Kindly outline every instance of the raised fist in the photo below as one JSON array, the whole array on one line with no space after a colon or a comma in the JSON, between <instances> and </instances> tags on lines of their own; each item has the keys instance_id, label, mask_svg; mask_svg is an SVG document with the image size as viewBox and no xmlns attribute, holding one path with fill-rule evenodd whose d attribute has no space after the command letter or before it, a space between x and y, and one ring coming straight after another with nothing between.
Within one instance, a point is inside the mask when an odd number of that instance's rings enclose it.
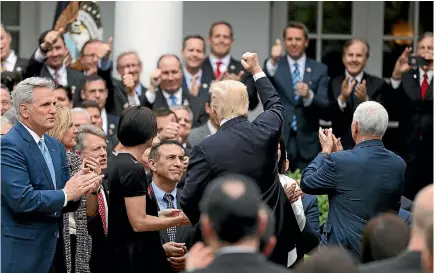
<instances>
[{"instance_id":1,"label":"raised fist","mask_svg":"<svg viewBox=\"0 0 434 273\"><path fill-rule=\"evenodd\" d=\"M63 34L64 30L65 29L61 28L58 30L53 30L48 32L45 37L43 42L40 46L43 51L47 51L51 50L52 46L56 43L58 38Z\"/></svg>"},{"instance_id":2,"label":"raised fist","mask_svg":"<svg viewBox=\"0 0 434 273\"><path fill-rule=\"evenodd\" d=\"M131 93L133 90L135 86L134 82L134 78L132 74L129 73L129 69L127 67L127 70L123 76L122 79L123 84L127 90L127 93Z\"/></svg>"},{"instance_id":3,"label":"raised fist","mask_svg":"<svg viewBox=\"0 0 434 273\"><path fill-rule=\"evenodd\" d=\"M110 37L107 43L101 43L98 49L98 53L97 53L99 58L107 58L110 56L112 49L113 37Z\"/></svg>"},{"instance_id":4,"label":"raised fist","mask_svg":"<svg viewBox=\"0 0 434 273\"><path fill-rule=\"evenodd\" d=\"M157 69L153 71L150 76L150 83L151 87L156 88L160 83L161 70L159 69Z\"/></svg>"},{"instance_id":5,"label":"raised fist","mask_svg":"<svg viewBox=\"0 0 434 273\"><path fill-rule=\"evenodd\" d=\"M279 60L282 54L282 45L280 39L276 39L275 43L272 48L271 52L271 56L273 65L275 65Z\"/></svg>"},{"instance_id":6,"label":"raised fist","mask_svg":"<svg viewBox=\"0 0 434 273\"><path fill-rule=\"evenodd\" d=\"M255 53L254 53L247 52L242 55L242 59L241 62L244 68L253 75L258 74L256 73L262 72L262 70L259 63L257 54Z\"/></svg>"}]
</instances>

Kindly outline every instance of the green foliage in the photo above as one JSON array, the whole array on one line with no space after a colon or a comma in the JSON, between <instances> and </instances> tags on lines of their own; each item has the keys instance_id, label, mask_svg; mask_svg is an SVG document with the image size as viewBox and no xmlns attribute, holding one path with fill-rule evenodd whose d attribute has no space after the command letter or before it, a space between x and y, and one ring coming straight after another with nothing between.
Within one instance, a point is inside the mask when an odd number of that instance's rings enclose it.
<instances>
[{"instance_id":1,"label":"green foliage","mask_svg":"<svg viewBox=\"0 0 434 273\"><path fill-rule=\"evenodd\" d=\"M326 221L328 213L329 206L328 201L328 196L326 195L319 195L321 196L317 196L318 200L320 216L320 224L322 224ZM287 173L287 175L295 180L301 180L301 176L302 174L298 168L295 172L291 172Z\"/></svg>"}]
</instances>

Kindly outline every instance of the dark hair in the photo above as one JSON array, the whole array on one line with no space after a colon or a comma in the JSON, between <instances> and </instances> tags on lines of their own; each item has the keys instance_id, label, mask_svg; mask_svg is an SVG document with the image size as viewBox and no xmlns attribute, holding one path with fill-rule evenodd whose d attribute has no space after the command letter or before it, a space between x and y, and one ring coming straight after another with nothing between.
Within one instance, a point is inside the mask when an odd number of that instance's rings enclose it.
<instances>
[{"instance_id":1,"label":"dark hair","mask_svg":"<svg viewBox=\"0 0 434 273\"><path fill-rule=\"evenodd\" d=\"M179 64L181 71L182 69L182 65L180 59L177 55L169 53L168 54L164 54L160 56L157 62L157 68L161 67L160 66L160 63L163 58L171 56L172 57L176 58Z\"/></svg>"},{"instance_id":2,"label":"dark hair","mask_svg":"<svg viewBox=\"0 0 434 273\"><path fill-rule=\"evenodd\" d=\"M307 259L303 263L299 263L296 267L294 273L311 273L313 272L318 273L357 273L358 271L356 266L352 258L345 249L339 246L326 246L326 247L318 249Z\"/></svg>"},{"instance_id":3,"label":"dark hair","mask_svg":"<svg viewBox=\"0 0 434 273\"><path fill-rule=\"evenodd\" d=\"M81 108L87 109L90 108L97 108L101 114L101 109L97 102L92 100L85 100L87 101L83 101L81 105Z\"/></svg>"},{"instance_id":4,"label":"dark hair","mask_svg":"<svg viewBox=\"0 0 434 273\"><path fill-rule=\"evenodd\" d=\"M47 30L43 32L40 36L38 40L38 46L39 46L43 43L46 36L50 31L53 31L51 30ZM62 41L65 46L66 46L64 39L63 33L62 35L59 36L59 37Z\"/></svg>"},{"instance_id":5,"label":"dark hair","mask_svg":"<svg viewBox=\"0 0 434 273\"><path fill-rule=\"evenodd\" d=\"M160 157L159 149L161 146L168 145L176 145L183 149L184 150L183 146L177 141L173 140L165 140L167 141L162 141L152 147L149 154L149 159L151 159L158 160Z\"/></svg>"},{"instance_id":6,"label":"dark hair","mask_svg":"<svg viewBox=\"0 0 434 273\"><path fill-rule=\"evenodd\" d=\"M265 210L265 211L267 215L267 226L264 234L261 236L260 241L260 246L259 248L261 252L265 250L264 249L267 245L271 237L274 236L275 230L275 217L273 213L270 208L265 204L261 204L261 209Z\"/></svg>"},{"instance_id":7,"label":"dark hair","mask_svg":"<svg viewBox=\"0 0 434 273\"><path fill-rule=\"evenodd\" d=\"M151 140L156 136L157 132L157 125L154 113L150 109L145 107L135 106L136 107L131 107L125 110L119 120L117 135L119 142L123 145L127 147L131 147L143 144Z\"/></svg>"},{"instance_id":8,"label":"dark hair","mask_svg":"<svg viewBox=\"0 0 434 273\"><path fill-rule=\"evenodd\" d=\"M82 47L80 51L80 56L84 56L84 52L86 47L87 47L87 45L94 43L101 43L102 41L95 39L91 39L87 41L86 41Z\"/></svg>"},{"instance_id":9,"label":"dark hair","mask_svg":"<svg viewBox=\"0 0 434 273\"><path fill-rule=\"evenodd\" d=\"M284 136L280 136L279 142L280 146L280 149L281 155L280 159L278 163L278 173L280 174L284 174L286 171L286 158L287 160L286 154L286 150L285 143L283 137Z\"/></svg>"},{"instance_id":10,"label":"dark hair","mask_svg":"<svg viewBox=\"0 0 434 273\"><path fill-rule=\"evenodd\" d=\"M346 50L352 45L357 42L360 42L364 44L367 50L366 55L367 58L369 58L370 54L370 47L367 41L363 39L359 38L353 38L348 40L344 43L342 54L345 54Z\"/></svg>"},{"instance_id":11,"label":"dark hair","mask_svg":"<svg viewBox=\"0 0 434 273\"><path fill-rule=\"evenodd\" d=\"M85 78L85 84L92 82L101 80L102 81L106 84L106 82L103 78L96 74L92 74L94 75L90 75Z\"/></svg>"},{"instance_id":12,"label":"dark hair","mask_svg":"<svg viewBox=\"0 0 434 273\"><path fill-rule=\"evenodd\" d=\"M159 108L155 109L154 108L153 112L156 118L157 117L165 117L173 114L176 118L176 114L173 111L168 108L164 107Z\"/></svg>"},{"instance_id":13,"label":"dark hair","mask_svg":"<svg viewBox=\"0 0 434 273\"><path fill-rule=\"evenodd\" d=\"M6 71L1 73L1 84L3 84L11 91L13 90L15 85L17 85L21 80L22 82L22 78L20 73L13 71Z\"/></svg>"},{"instance_id":14,"label":"dark hair","mask_svg":"<svg viewBox=\"0 0 434 273\"><path fill-rule=\"evenodd\" d=\"M308 30L309 29L305 26L306 25L300 22L296 22L292 21L288 23L283 32L283 38L286 39L286 30L290 28L294 28L298 29L303 30L305 39L308 40L309 33Z\"/></svg>"},{"instance_id":15,"label":"dark hair","mask_svg":"<svg viewBox=\"0 0 434 273\"><path fill-rule=\"evenodd\" d=\"M57 84L54 89L63 89L66 93L69 100L70 101L72 101L72 94L71 90L68 86L64 86L59 84Z\"/></svg>"},{"instance_id":16,"label":"dark hair","mask_svg":"<svg viewBox=\"0 0 434 273\"><path fill-rule=\"evenodd\" d=\"M230 37L233 38L233 29L230 23L229 23L225 21L220 21L213 23L210 28L209 31L209 36L210 38L213 34L213 28L218 25L223 25L227 26L230 30Z\"/></svg>"},{"instance_id":17,"label":"dark hair","mask_svg":"<svg viewBox=\"0 0 434 273\"><path fill-rule=\"evenodd\" d=\"M183 46L182 50L184 50L186 46L186 42L191 39L198 39L202 41L203 45L203 50L205 54L206 50L206 47L204 38L200 35L199 34L195 34L193 35L186 35L188 36L184 37L183 42Z\"/></svg>"},{"instance_id":18,"label":"dark hair","mask_svg":"<svg viewBox=\"0 0 434 273\"><path fill-rule=\"evenodd\" d=\"M362 235L362 242L361 246L362 258L362 263L366 263L385 259L397 256L400 253L406 248L409 241L410 231L408 226L400 217L393 213L383 213L371 219L366 226Z\"/></svg>"}]
</instances>

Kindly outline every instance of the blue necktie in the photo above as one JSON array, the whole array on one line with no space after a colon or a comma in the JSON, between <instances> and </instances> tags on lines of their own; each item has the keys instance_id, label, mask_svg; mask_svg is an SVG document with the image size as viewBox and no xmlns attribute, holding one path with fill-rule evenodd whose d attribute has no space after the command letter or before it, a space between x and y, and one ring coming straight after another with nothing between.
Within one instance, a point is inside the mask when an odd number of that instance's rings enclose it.
<instances>
[{"instance_id":1,"label":"blue necktie","mask_svg":"<svg viewBox=\"0 0 434 273\"><path fill-rule=\"evenodd\" d=\"M38 145L49 169L49 170L52 180L55 190L56 188L56 183L54 167L50 154L47 148L43 139L41 139L38 143Z\"/></svg>"},{"instance_id":2,"label":"blue necktie","mask_svg":"<svg viewBox=\"0 0 434 273\"><path fill-rule=\"evenodd\" d=\"M292 74L292 79L293 89L295 93L297 83L301 81L301 77L298 65L298 63L294 63L294 71ZM293 115L293 118L291 123L291 127L295 132L297 129L297 124L296 115ZM299 97L298 95L295 95L295 99L296 101L300 98Z\"/></svg>"},{"instance_id":3,"label":"blue necktie","mask_svg":"<svg viewBox=\"0 0 434 273\"><path fill-rule=\"evenodd\" d=\"M170 101L170 106L176 106L177 104L176 96L174 95L170 95L169 99Z\"/></svg>"}]
</instances>

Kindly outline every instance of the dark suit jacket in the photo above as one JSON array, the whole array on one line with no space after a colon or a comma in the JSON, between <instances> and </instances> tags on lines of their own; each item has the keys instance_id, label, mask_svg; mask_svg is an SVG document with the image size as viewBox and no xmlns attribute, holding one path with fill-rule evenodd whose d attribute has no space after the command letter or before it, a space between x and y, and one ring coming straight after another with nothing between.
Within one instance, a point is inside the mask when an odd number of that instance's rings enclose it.
<instances>
[{"instance_id":1,"label":"dark suit jacket","mask_svg":"<svg viewBox=\"0 0 434 273\"><path fill-rule=\"evenodd\" d=\"M187 139L187 143L188 143L190 147L192 147L200 143L201 142L211 134L207 124L208 123L204 123L204 124L191 130L191 131Z\"/></svg>"},{"instance_id":2,"label":"dark suit jacket","mask_svg":"<svg viewBox=\"0 0 434 273\"><path fill-rule=\"evenodd\" d=\"M269 76L267 69L264 70L270 78L280 97L285 110L285 119L283 129L283 135L286 145L288 154L295 155L298 150L302 158L306 161L312 160L320 150L320 146L318 138L319 121L322 112L326 111L328 104L328 97L327 93L328 85L327 67L323 64L319 63L312 59L307 58L306 61L303 82L308 84L314 95L312 103L309 107L304 107L302 99L295 101L295 91L293 90L291 72L287 57L286 55L281 57L278 63L278 68L273 78ZM293 115L295 115L297 120L297 128L296 145L289 145L290 138L291 126ZM291 147L296 147L297 151L293 151Z\"/></svg>"},{"instance_id":3,"label":"dark suit jacket","mask_svg":"<svg viewBox=\"0 0 434 273\"><path fill-rule=\"evenodd\" d=\"M234 73L238 75L241 71L244 71L244 75L241 81L246 84L249 98L249 110L255 109L259 103L258 97L258 93L253 79L253 76L244 69L240 61L235 59L231 57L229 65L227 69L227 73ZM203 73L202 75L207 79L211 79L211 81L215 80L215 74L209 58L208 56L204 61L202 65Z\"/></svg>"},{"instance_id":4,"label":"dark suit jacket","mask_svg":"<svg viewBox=\"0 0 434 273\"><path fill-rule=\"evenodd\" d=\"M33 77L35 76L48 78L54 81L53 77L52 77L47 68L47 64L44 62L40 63L36 61L33 54L29 60L26 68L24 74L24 78ZM83 74L73 69L66 67L67 75L67 86L71 89L75 88L75 94L79 94L84 87L85 82L85 78ZM74 95L73 98L76 96L78 95Z\"/></svg>"},{"instance_id":5,"label":"dark suit jacket","mask_svg":"<svg viewBox=\"0 0 434 273\"><path fill-rule=\"evenodd\" d=\"M212 81L215 81L214 74L206 73L205 75L202 71L202 75L201 79L199 92L197 97L198 97L202 98L206 103L207 99L208 101L209 91ZM185 76L183 76L182 86L183 90L188 90L188 87Z\"/></svg>"},{"instance_id":6,"label":"dark suit jacket","mask_svg":"<svg viewBox=\"0 0 434 273\"><path fill-rule=\"evenodd\" d=\"M27 68L28 63L28 59L24 59L24 58L17 57L17 59L14 68L13 72L17 72L18 73L23 77L25 73L25 69Z\"/></svg>"},{"instance_id":7,"label":"dark suit jacket","mask_svg":"<svg viewBox=\"0 0 434 273\"><path fill-rule=\"evenodd\" d=\"M291 206L279 181L276 167L277 161L277 146L281 134L283 119L283 107L276 92L268 78L262 77L255 83L265 110L253 122L249 122L246 117L236 117L224 123L216 134L210 136L200 143L193 147L186 176L185 185L181 197L181 206L193 225L199 222L199 202L206 187L213 179L230 173L236 173L248 176L254 180L260 188L264 200L276 215L276 229L277 245L271 257L273 261L286 265L288 253L294 248L296 239L301 234Z\"/></svg>"},{"instance_id":8,"label":"dark suit jacket","mask_svg":"<svg viewBox=\"0 0 434 273\"><path fill-rule=\"evenodd\" d=\"M224 254L217 254L215 257L213 262L206 268L194 271L196 273L219 273L223 272L228 273L239 273L243 272L254 273L287 273L289 272L287 268L280 266L266 260L266 258L260 254L256 253L226 253Z\"/></svg>"},{"instance_id":9,"label":"dark suit jacket","mask_svg":"<svg viewBox=\"0 0 434 273\"><path fill-rule=\"evenodd\" d=\"M305 194L302 200L302 202L305 214L306 220L307 221L309 222L311 227L315 232L319 234L319 206L317 197L315 195Z\"/></svg>"},{"instance_id":10,"label":"dark suit jacket","mask_svg":"<svg viewBox=\"0 0 434 273\"><path fill-rule=\"evenodd\" d=\"M363 273L419 273L423 272L421 264L421 252L406 252L394 258L392 258L361 265L358 269L358 272Z\"/></svg>"},{"instance_id":11,"label":"dark suit jacket","mask_svg":"<svg viewBox=\"0 0 434 273\"><path fill-rule=\"evenodd\" d=\"M352 138L351 131L351 125L354 111L361 102L354 96L349 96L346 101L346 106L343 112L340 108L337 100L341 92L341 87L342 83L345 79L345 74L343 74L330 81L328 92L330 105L329 103L328 112L329 116L325 116L325 119L332 121L332 126L333 132L337 138L341 137L341 142L345 150L353 148L355 144ZM368 74L364 71L362 80L366 80L366 87L369 100L382 103L386 93L390 91L390 87L386 84L384 80Z\"/></svg>"},{"instance_id":12,"label":"dark suit jacket","mask_svg":"<svg viewBox=\"0 0 434 273\"><path fill-rule=\"evenodd\" d=\"M1 200L1 246L5 251L1 252L1 272L25 272L46 273L52 264L58 238L62 238L61 223L63 218L62 213L74 211L78 208L81 200L74 202L70 202L64 207L65 196L62 190L69 179L69 170L64 146L57 140L45 134L44 138L54 166L56 185L55 189L47 164L38 146L33 138L23 125L18 122L8 133L1 138L1 181L2 185Z\"/></svg>"},{"instance_id":13,"label":"dark suit jacket","mask_svg":"<svg viewBox=\"0 0 434 273\"><path fill-rule=\"evenodd\" d=\"M352 252L356 257L360 257L361 236L367 222L380 212L391 211L398 213L400 207L400 203L404 181L406 165L402 159L389 150L385 149L381 140L368 140L358 144L351 150L332 153L328 155L319 154L303 172L301 184L302 191L309 194L320 195L327 194L329 199L329 209L328 218L323 229L322 244L338 244Z\"/></svg>"}]
</instances>

